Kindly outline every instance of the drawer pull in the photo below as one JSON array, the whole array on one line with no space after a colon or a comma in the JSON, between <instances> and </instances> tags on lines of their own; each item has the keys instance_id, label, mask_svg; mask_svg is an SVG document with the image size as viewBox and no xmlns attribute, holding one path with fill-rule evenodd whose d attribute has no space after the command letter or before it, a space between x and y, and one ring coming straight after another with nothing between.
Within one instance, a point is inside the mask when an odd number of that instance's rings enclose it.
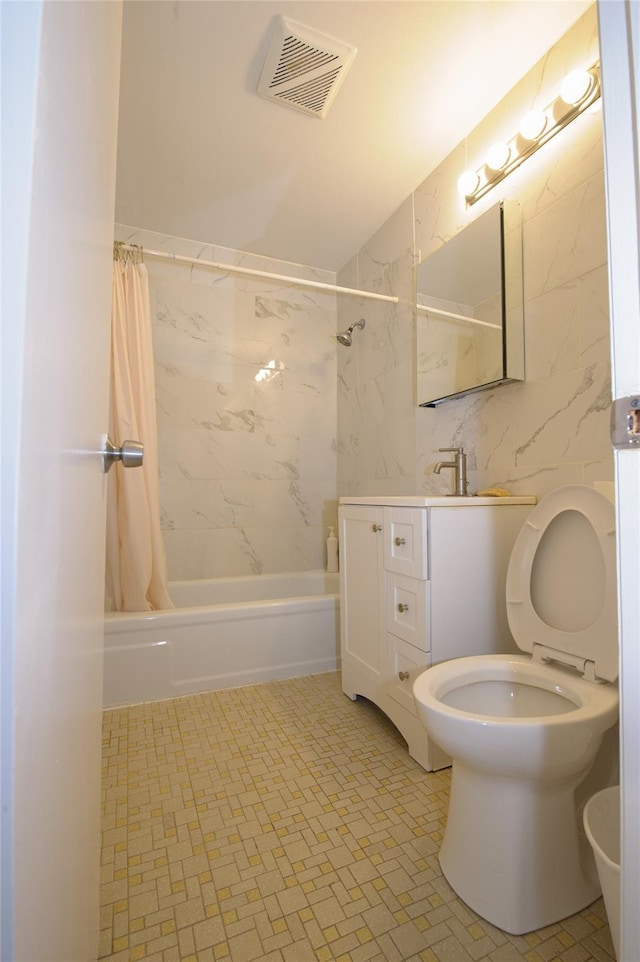
<instances>
[{"instance_id":1,"label":"drawer pull","mask_svg":"<svg viewBox=\"0 0 640 962\"><path fill-rule=\"evenodd\" d=\"M405 671L399 671L399 675L398 676L401 681L407 680L410 677L409 672Z\"/></svg>"},{"instance_id":2,"label":"drawer pull","mask_svg":"<svg viewBox=\"0 0 640 962\"><path fill-rule=\"evenodd\" d=\"M382 526L374 523L371 527L372 531L372 532L376 533L382 530Z\"/></svg>"},{"instance_id":3,"label":"drawer pull","mask_svg":"<svg viewBox=\"0 0 640 962\"><path fill-rule=\"evenodd\" d=\"M397 608L398 612L402 613L407 612L409 608L408 604L398 603Z\"/></svg>"},{"instance_id":4,"label":"drawer pull","mask_svg":"<svg viewBox=\"0 0 640 962\"><path fill-rule=\"evenodd\" d=\"M396 537L394 540L395 546L399 547L406 544L406 539L404 538Z\"/></svg>"}]
</instances>

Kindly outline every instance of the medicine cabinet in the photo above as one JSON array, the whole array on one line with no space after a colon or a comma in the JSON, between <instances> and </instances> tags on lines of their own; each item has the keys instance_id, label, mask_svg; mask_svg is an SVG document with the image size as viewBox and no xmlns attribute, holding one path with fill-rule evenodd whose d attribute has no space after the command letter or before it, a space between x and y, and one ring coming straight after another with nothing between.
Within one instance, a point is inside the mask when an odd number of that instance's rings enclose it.
<instances>
[{"instance_id":1,"label":"medicine cabinet","mask_svg":"<svg viewBox=\"0 0 640 962\"><path fill-rule=\"evenodd\" d=\"M420 264L417 271L417 399L420 406L433 407L444 401L511 381L524 380L523 284L521 220L519 203L513 201L503 201L486 211Z\"/></svg>"}]
</instances>

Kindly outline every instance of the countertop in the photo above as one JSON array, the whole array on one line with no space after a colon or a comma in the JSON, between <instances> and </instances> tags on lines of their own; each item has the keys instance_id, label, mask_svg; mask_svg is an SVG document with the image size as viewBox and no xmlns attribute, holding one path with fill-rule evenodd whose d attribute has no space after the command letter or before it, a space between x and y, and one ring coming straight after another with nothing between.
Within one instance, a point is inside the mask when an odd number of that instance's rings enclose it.
<instances>
[{"instance_id":1,"label":"countertop","mask_svg":"<svg viewBox=\"0 0 640 962\"><path fill-rule=\"evenodd\" d=\"M353 497L348 496L339 498L339 504L372 505L398 507L458 507L495 506L511 504L536 504L537 498L533 496L486 497L470 496L466 497L454 496L375 496Z\"/></svg>"}]
</instances>

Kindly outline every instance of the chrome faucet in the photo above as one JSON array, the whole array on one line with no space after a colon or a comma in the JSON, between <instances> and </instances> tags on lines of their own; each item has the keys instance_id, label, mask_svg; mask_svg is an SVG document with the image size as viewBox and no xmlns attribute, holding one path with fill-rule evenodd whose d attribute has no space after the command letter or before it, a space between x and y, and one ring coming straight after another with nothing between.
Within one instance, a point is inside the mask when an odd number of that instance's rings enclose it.
<instances>
[{"instance_id":1,"label":"chrome faucet","mask_svg":"<svg viewBox=\"0 0 640 962\"><path fill-rule=\"evenodd\" d=\"M455 490L452 496L459 496L464 497L468 496L467 487L468 488L466 455L461 446L455 448L439 448L439 452L450 452L455 454L455 459L450 461L440 461L436 463L433 470L435 474L440 474L442 468L454 468L454 482Z\"/></svg>"}]
</instances>

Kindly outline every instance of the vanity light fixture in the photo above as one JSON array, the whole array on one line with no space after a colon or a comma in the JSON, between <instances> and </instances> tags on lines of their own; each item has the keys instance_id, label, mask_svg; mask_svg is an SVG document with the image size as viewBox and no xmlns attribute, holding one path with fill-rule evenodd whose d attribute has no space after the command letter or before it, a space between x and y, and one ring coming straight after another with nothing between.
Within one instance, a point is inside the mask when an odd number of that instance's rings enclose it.
<instances>
[{"instance_id":1,"label":"vanity light fixture","mask_svg":"<svg viewBox=\"0 0 640 962\"><path fill-rule=\"evenodd\" d=\"M574 70L565 78L561 86L560 93L560 97L564 103L574 106L578 104L586 97L590 90L592 85L592 79L588 71Z\"/></svg>"},{"instance_id":2,"label":"vanity light fixture","mask_svg":"<svg viewBox=\"0 0 640 962\"><path fill-rule=\"evenodd\" d=\"M480 176L475 171L467 170L459 177L457 184L459 192L465 196L472 196L480 184Z\"/></svg>"},{"instance_id":3,"label":"vanity light fixture","mask_svg":"<svg viewBox=\"0 0 640 962\"><path fill-rule=\"evenodd\" d=\"M599 62L597 62L587 70L574 70L565 77L558 96L545 108L532 110L523 119L518 133L505 143L494 144L488 152L484 162L478 169L465 171L458 180L458 189L470 207L557 133L596 101L601 95Z\"/></svg>"},{"instance_id":4,"label":"vanity light fixture","mask_svg":"<svg viewBox=\"0 0 640 962\"><path fill-rule=\"evenodd\" d=\"M511 157L512 151L509 145L504 143L496 143L488 150L486 161L486 166L492 171L501 171L506 167Z\"/></svg>"},{"instance_id":5,"label":"vanity light fixture","mask_svg":"<svg viewBox=\"0 0 640 962\"><path fill-rule=\"evenodd\" d=\"M519 133L524 140L532 143L539 139L549 126L549 121L546 112L542 110L531 110L522 120Z\"/></svg>"}]
</instances>

